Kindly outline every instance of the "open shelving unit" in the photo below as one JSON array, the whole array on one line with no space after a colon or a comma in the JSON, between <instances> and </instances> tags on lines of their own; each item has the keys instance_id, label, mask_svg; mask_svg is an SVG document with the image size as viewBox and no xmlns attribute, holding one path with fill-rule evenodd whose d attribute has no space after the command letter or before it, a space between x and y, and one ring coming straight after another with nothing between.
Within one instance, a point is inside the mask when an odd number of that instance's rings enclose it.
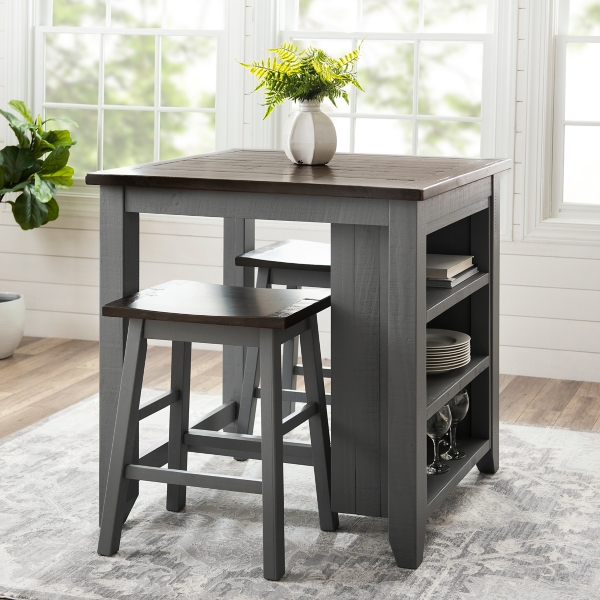
<instances>
[{"instance_id":1,"label":"open shelving unit","mask_svg":"<svg viewBox=\"0 0 600 600\"><path fill-rule=\"evenodd\" d=\"M491 288L493 261L493 252L490 233L490 210L488 208L463 219L458 220L430 234L427 239L427 252L445 254L473 255L480 272L453 288L426 288L426 321L429 327L461 331L471 336L471 360L466 366L443 373L427 375L426 408L426 419L430 418L461 390L468 389L470 400L470 409L465 420L459 424L460 449L466 453L465 459L449 462L450 470L445 474L427 475L427 516L434 512L471 470L492 448L493 431L497 426L493 409L492 377L493 309Z\"/></svg>"}]
</instances>

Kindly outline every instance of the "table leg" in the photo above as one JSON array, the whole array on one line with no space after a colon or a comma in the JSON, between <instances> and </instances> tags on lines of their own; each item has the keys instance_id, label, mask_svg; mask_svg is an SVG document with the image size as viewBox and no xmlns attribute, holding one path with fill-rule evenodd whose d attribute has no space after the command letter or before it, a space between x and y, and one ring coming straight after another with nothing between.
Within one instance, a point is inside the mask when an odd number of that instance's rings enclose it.
<instances>
[{"instance_id":1,"label":"table leg","mask_svg":"<svg viewBox=\"0 0 600 600\"><path fill-rule=\"evenodd\" d=\"M100 206L100 306L139 291L139 213L125 213L125 188L119 187L101 186ZM102 512L121 378L128 322L122 319L100 317L100 382L99 495L100 517ZM138 482L129 483L128 506L131 507L137 496Z\"/></svg>"},{"instance_id":2,"label":"table leg","mask_svg":"<svg viewBox=\"0 0 600 600\"><path fill-rule=\"evenodd\" d=\"M490 200L487 238L489 246L487 255L489 262L487 269L490 275L488 316L489 332L489 346L490 366L488 372L488 387L489 401L486 405L487 420L482 429L476 436L485 438L487 432L491 443L491 449L477 464L478 469L483 473L495 473L499 467L499 279L500 235L499 228L500 212L499 208L500 198L500 174L492 177L492 196ZM488 432L484 431L487 424Z\"/></svg>"},{"instance_id":3,"label":"table leg","mask_svg":"<svg viewBox=\"0 0 600 600\"><path fill-rule=\"evenodd\" d=\"M224 218L224 242L223 285L254 287L254 268L235 266L235 257L255 248L255 219ZM223 346L223 403L234 401L239 405L242 387L245 358L245 347ZM236 421L225 428L226 432L237 432L237 426Z\"/></svg>"},{"instance_id":4,"label":"table leg","mask_svg":"<svg viewBox=\"0 0 600 600\"><path fill-rule=\"evenodd\" d=\"M386 475L381 470L382 459L381 412L384 403L385 386L381 385L381 352L381 326L382 304L380 295L381 265L381 241L387 230L383 227L333 224L331 230L332 256L332 363L333 367L332 392L332 502L334 511L372 516L385 516L385 503L382 499Z\"/></svg>"},{"instance_id":5,"label":"table leg","mask_svg":"<svg viewBox=\"0 0 600 600\"><path fill-rule=\"evenodd\" d=\"M426 234L422 202L390 201L388 273L388 500L389 539L398 567L417 569L423 559L427 502L426 380L425 352L426 334L426 284L425 280Z\"/></svg>"}]
</instances>

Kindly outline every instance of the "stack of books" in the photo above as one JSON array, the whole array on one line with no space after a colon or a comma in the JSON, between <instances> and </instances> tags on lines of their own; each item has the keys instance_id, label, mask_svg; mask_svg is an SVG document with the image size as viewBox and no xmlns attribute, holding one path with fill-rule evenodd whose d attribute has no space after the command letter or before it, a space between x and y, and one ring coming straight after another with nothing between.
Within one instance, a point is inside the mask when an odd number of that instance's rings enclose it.
<instances>
[{"instance_id":1,"label":"stack of books","mask_svg":"<svg viewBox=\"0 0 600 600\"><path fill-rule=\"evenodd\" d=\"M426 261L426 274L428 287L435 287L452 288L462 282L471 277L478 272L478 268L473 264L473 256L455 255L427 254Z\"/></svg>"}]
</instances>

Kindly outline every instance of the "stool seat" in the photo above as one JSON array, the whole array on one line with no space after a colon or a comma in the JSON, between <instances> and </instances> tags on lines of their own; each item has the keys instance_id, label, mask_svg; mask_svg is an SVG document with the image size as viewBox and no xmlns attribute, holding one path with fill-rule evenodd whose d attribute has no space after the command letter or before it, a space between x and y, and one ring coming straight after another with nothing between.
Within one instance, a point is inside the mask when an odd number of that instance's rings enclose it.
<instances>
[{"instance_id":1,"label":"stool seat","mask_svg":"<svg viewBox=\"0 0 600 600\"><path fill-rule=\"evenodd\" d=\"M239 266L250 267L260 267L274 269L285 269L318 271L331 272L331 244L297 240L284 240L245 253L236 257L235 264Z\"/></svg>"},{"instance_id":2,"label":"stool seat","mask_svg":"<svg viewBox=\"0 0 600 600\"><path fill-rule=\"evenodd\" d=\"M117 300L104 306L102 310L102 316L162 321L263 328L284 330L329 307L331 302L329 289L318 290L266 289L220 285L181 280L174 280L139 292L131 296Z\"/></svg>"}]
</instances>

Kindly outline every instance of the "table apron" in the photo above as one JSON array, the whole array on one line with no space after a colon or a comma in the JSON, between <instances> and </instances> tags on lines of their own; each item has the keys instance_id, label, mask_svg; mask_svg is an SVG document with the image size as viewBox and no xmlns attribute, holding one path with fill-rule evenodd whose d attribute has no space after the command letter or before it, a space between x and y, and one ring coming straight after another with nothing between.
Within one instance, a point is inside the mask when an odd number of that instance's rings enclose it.
<instances>
[{"instance_id":1,"label":"table apron","mask_svg":"<svg viewBox=\"0 0 600 600\"><path fill-rule=\"evenodd\" d=\"M304 196L288 194L261 194L246 192L235 192L201 191L160 188L126 187L125 192L125 211L129 213L144 213L246 219L257 219L291 221L375 225L386 226L388 222L389 201L380 199L342 198L330 197Z\"/></svg>"}]
</instances>

